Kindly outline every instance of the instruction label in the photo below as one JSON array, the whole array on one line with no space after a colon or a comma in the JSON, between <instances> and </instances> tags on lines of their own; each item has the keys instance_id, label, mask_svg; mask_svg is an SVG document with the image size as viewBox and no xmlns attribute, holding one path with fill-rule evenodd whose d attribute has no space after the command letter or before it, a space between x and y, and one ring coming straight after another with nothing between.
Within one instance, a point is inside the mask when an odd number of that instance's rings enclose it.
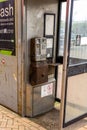
<instances>
[{"instance_id":1,"label":"instruction label","mask_svg":"<svg viewBox=\"0 0 87 130\"><path fill-rule=\"evenodd\" d=\"M53 83L48 84L43 86L41 86L41 97L45 97L53 94Z\"/></svg>"}]
</instances>

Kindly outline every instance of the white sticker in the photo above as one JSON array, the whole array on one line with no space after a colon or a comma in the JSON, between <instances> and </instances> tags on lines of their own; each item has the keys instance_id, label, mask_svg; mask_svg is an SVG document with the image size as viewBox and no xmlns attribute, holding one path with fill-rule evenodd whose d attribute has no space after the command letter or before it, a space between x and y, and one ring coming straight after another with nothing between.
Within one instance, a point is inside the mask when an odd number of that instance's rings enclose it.
<instances>
[{"instance_id":1,"label":"white sticker","mask_svg":"<svg viewBox=\"0 0 87 130\"><path fill-rule=\"evenodd\" d=\"M48 84L43 86L41 86L41 97L45 97L53 94L53 83Z\"/></svg>"}]
</instances>

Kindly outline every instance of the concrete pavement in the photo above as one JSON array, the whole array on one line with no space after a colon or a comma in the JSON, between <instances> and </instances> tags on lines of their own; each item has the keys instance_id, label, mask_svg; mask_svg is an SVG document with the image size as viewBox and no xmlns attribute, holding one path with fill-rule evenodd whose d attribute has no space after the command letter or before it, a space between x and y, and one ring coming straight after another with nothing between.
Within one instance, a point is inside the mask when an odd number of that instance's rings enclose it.
<instances>
[{"instance_id":1,"label":"concrete pavement","mask_svg":"<svg viewBox=\"0 0 87 130\"><path fill-rule=\"evenodd\" d=\"M39 125L34 123L34 122L31 121L27 118L22 117L15 113L2 106L0 106L0 130L47 130L45 129Z\"/></svg>"},{"instance_id":2,"label":"concrete pavement","mask_svg":"<svg viewBox=\"0 0 87 130\"><path fill-rule=\"evenodd\" d=\"M46 130L46 129L30 120L30 119L23 117L22 117L15 113L0 105L0 130ZM84 125L84 126L76 130L87 130L87 125ZM68 127L65 129L68 130Z\"/></svg>"}]
</instances>

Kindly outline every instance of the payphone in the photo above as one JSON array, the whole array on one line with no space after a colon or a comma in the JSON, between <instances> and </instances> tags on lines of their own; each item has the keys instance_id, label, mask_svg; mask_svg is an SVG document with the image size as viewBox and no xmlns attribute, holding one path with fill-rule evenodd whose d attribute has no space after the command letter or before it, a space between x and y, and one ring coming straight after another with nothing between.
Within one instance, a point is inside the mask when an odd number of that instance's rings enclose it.
<instances>
[{"instance_id":1,"label":"payphone","mask_svg":"<svg viewBox=\"0 0 87 130\"><path fill-rule=\"evenodd\" d=\"M48 65L46 59L46 47L47 49L46 45L47 47L47 42L46 38L41 37L39 38L35 38L31 39L31 62L30 69L31 67L30 81L32 85L35 85L47 82L48 80Z\"/></svg>"},{"instance_id":2,"label":"payphone","mask_svg":"<svg viewBox=\"0 0 87 130\"><path fill-rule=\"evenodd\" d=\"M46 54L47 42L46 38L44 38L38 37L40 38L35 38L31 39L31 60L34 61L41 61L46 60Z\"/></svg>"}]
</instances>

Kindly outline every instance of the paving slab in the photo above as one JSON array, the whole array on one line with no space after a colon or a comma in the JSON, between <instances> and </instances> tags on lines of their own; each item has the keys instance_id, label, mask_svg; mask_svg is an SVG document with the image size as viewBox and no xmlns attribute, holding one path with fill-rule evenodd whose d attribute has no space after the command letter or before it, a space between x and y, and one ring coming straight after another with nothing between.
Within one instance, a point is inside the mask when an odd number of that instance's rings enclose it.
<instances>
[{"instance_id":1,"label":"paving slab","mask_svg":"<svg viewBox=\"0 0 87 130\"><path fill-rule=\"evenodd\" d=\"M0 105L0 130L59 130L58 125L58 121L55 111L53 110L45 114L38 117L32 118L34 119L19 116L19 115L12 111ZM67 127L62 130L87 130L87 118L84 118L84 119ZM57 124L56 122L57 119ZM55 116L54 114L55 112ZM52 121L53 119L53 123Z\"/></svg>"},{"instance_id":2,"label":"paving slab","mask_svg":"<svg viewBox=\"0 0 87 130\"><path fill-rule=\"evenodd\" d=\"M0 130L46 130L46 129L39 125L33 122L27 118L19 116L19 115L15 113L0 105Z\"/></svg>"}]
</instances>

